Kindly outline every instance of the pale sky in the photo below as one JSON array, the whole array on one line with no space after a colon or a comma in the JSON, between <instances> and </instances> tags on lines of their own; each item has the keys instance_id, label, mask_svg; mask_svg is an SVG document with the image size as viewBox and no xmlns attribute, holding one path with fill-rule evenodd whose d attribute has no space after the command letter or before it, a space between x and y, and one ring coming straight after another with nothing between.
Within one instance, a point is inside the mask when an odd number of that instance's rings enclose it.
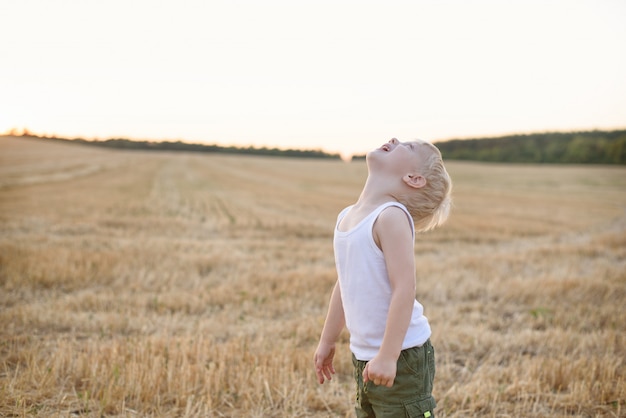
<instances>
[{"instance_id":1,"label":"pale sky","mask_svg":"<svg viewBox=\"0 0 626 418\"><path fill-rule=\"evenodd\" d=\"M415 0L411 1L281 0L193 0L0 0L0 132L21 127L40 134L103 139L114 137L295 148L321 149L346 155L366 152L391 138L434 140L560 130L614 129L626 127L626 0L553 1Z\"/></svg>"}]
</instances>

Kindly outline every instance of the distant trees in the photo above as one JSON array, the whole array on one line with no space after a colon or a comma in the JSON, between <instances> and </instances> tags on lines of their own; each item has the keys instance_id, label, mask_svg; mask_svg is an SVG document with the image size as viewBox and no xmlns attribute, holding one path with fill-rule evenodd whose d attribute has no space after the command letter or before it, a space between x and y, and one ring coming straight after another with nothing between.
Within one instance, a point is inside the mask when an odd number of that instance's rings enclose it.
<instances>
[{"instance_id":1,"label":"distant trees","mask_svg":"<svg viewBox=\"0 0 626 418\"><path fill-rule=\"evenodd\" d=\"M148 150L177 151L200 152L218 153L241 154L276 156L283 156L309 158L340 158L339 154L329 154L319 150L282 149L262 147L261 148L251 147L238 147L230 146L226 147L212 144L208 144L188 143L180 141L164 141L160 142L146 141L134 141L126 139L110 139L103 141L93 141L88 143L105 147L129 149Z\"/></svg>"},{"instance_id":2,"label":"distant trees","mask_svg":"<svg viewBox=\"0 0 626 418\"><path fill-rule=\"evenodd\" d=\"M120 138L109 139L100 141L96 140L91 141L80 138L69 139L53 137L43 137L30 134L20 136L25 137L32 137L55 141L60 141L111 148L134 150L177 151L214 153L240 154L274 156L285 156L299 158L311 158L340 159L340 154L330 154L320 150L284 149L261 147L262 148L250 147L245 147L223 146L208 144L188 143L180 141L138 141Z\"/></svg>"},{"instance_id":3,"label":"distant trees","mask_svg":"<svg viewBox=\"0 0 626 418\"><path fill-rule=\"evenodd\" d=\"M626 130L565 132L550 132L513 135L491 138L458 139L436 142L446 160L466 160L492 162L523 163L544 163L607 164L626 165ZM20 136L33 137L120 149L177 151L282 156L304 158L340 159L340 154L330 154L320 150L289 149L223 146L206 144L190 143L179 141L137 141L121 138L98 141L89 141L81 138L69 139L50 137L38 137L24 129ZM353 156L353 160L364 159L365 155Z\"/></svg>"},{"instance_id":4,"label":"distant trees","mask_svg":"<svg viewBox=\"0 0 626 418\"><path fill-rule=\"evenodd\" d=\"M446 159L498 162L533 163L566 163L589 164L626 164L626 130L617 130L613 131L590 131L563 133L563 132L538 133L522 135L513 135L494 138L457 139L435 143Z\"/></svg>"}]
</instances>

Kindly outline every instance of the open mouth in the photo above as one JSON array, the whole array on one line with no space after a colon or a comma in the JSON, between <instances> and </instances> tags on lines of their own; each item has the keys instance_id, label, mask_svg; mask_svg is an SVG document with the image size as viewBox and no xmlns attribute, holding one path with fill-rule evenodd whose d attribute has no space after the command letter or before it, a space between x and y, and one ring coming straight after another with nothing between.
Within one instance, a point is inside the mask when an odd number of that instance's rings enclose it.
<instances>
[{"instance_id":1,"label":"open mouth","mask_svg":"<svg viewBox=\"0 0 626 418\"><path fill-rule=\"evenodd\" d=\"M385 144L381 146L380 149L386 152L388 152L392 149L391 148L389 144Z\"/></svg>"}]
</instances>

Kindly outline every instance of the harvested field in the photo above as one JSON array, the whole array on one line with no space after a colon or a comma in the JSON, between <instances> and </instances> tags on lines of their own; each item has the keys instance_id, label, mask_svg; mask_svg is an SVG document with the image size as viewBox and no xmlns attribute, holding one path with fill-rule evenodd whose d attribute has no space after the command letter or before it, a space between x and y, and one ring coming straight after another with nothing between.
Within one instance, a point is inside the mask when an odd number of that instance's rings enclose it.
<instances>
[{"instance_id":1,"label":"harvested field","mask_svg":"<svg viewBox=\"0 0 626 418\"><path fill-rule=\"evenodd\" d=\"M318 385L311 364L335 276L331 234L337 213L357 198L366 176L365 163L230 155L125 151L2 136L0 150L0 416L187 417L351 417L354 391L347 333L342 336L337 363L338 373L330 384ZM447 165L454 182L454 208L444 228L416 237L417 297L423 303L433 329L432 341L437 351L437 417L626 417L626 168L600 166L502 165L450 161Z\"/></svg>"}]
</instances>

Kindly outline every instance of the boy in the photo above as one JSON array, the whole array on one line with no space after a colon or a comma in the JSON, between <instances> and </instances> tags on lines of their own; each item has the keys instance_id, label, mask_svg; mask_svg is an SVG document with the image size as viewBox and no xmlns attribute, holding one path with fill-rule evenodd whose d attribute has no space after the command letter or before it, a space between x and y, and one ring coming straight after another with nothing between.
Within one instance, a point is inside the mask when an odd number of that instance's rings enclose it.
<instances>
[{"instance_id":1,"label":"boy","mask_svg":"<svg viewBox=\"0 0 626 418\"><path fill-rule=\"evenodd\" d=\"M439 150L432 144L422 141L403 143L394 138L387 143L367 154L368 177L360 196L355 204L346 208L339 214L334 234L334 249L338 278L332 293L326 320L314 358L316 375L321 385L335 373L333 362L336 341L345 325L348 329L357 386L356 417L432 417L436 404L431 392L435 370L433 348L430 341L431 330L421 304L416 300L414 248L415 229L419 232L434 228L447 220L450 204L451 180L444 166Z\"/></svg>"}]
</instances>

